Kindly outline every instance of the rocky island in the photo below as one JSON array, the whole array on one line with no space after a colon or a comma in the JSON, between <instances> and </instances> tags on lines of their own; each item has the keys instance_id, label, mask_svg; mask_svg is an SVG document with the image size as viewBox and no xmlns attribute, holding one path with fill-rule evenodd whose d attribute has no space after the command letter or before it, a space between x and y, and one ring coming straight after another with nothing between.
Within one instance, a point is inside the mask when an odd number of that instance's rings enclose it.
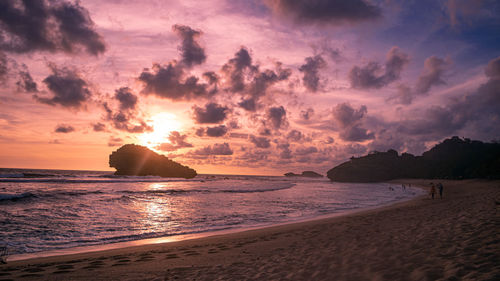
<instances>
[{"instance_id":1,"label":"rocky island","mask_svg":"<svg viewBox=\"0 0 500 281\"><path fill-rule=\"evenodd\" d=\"M292 172L285 173L284 175L287 177L322 177L324 176L313 171L303 171L302 174L296 174Z\"/></svg>"},{"instance_id":2,"label":"rocky island","mask_svg":"<svg viewBox=\"0 0 500 281\"><path fill-rule=\"evenodd\" d=\"M153 176L186 178L187 179L195 177L197 174L195 170L186 166L180 164L143 146L132 144L125 144L116 151L112 152L109 157L109 165L116 169L115 175Z\"/></svg>"},{"instance_id":3,"label":"rocky island","mask_svg":"<svg viewBox=\"0 0 500 281\"><path fill-rule=\"evenodd\" d=\"M391 149L386 152L373 152L365 156L357 158L352 157L350 161L338 165L327 172L327 176L331 181L346 182L378 182L401 178L451 179L464 179L477 178L500 179L500 142L487 143L460 138L455 136L438 144L428 151L424 152L421 157L406 153L399 155L397 151Z\"/></svg>"}]
</instances>

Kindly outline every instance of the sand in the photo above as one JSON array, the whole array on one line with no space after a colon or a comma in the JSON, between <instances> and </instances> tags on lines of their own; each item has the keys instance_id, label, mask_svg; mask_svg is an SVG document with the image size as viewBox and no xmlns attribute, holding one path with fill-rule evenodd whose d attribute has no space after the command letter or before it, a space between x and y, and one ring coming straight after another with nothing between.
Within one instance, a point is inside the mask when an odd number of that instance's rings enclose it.
<instances>
[{"instance_id":1,"label":"sand","mask_svg":"<svg viewBox=\"0 0 500 281\"><path fill-rule=\"evenodd\" d=\"M9 262L5 265L0 265L0 279L11 280L245 280L416 280L500 280L500 215L500 181L467 180L463 181L442 181L445 187L444 199L431 199L427 196L389 206L342 216L178 242L148 245L88 253ZM407 180L414 185L428 185L429 180Z\"/></svg>"}]
</instances>

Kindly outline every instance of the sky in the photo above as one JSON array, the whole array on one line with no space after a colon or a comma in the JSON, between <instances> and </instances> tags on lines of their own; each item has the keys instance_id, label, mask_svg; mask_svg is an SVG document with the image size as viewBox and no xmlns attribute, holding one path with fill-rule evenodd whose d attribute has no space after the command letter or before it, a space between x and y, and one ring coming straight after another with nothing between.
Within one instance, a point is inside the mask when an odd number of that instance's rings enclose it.
<instances>
[{"instance_id":1,"label":"sky","mask_svg":"<svg viewBox=\"0 0 500 281\"><path fill-rule=\"evenodd\" d=\"M500 141L500 5L499 1L457 0L402 1L388 0L299 0L133 1L120 0L38 1L4 0L0 5L0 167L56 169L112 170L108 164L109 154L124 144L133 143L146 146L201 173L279 175L288 172L312 170L322 173L354 156L391 149L418 155L448 137L457 136L485 141Z\"/></svg>"}]
</instances>

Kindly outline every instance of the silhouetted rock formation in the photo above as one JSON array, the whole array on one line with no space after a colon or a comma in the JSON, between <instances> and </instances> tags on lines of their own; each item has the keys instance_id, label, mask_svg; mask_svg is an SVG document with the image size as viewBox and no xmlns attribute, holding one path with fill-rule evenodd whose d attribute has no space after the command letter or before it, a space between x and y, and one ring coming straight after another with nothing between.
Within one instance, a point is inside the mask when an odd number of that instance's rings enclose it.
<instances>
[{"instance_id":1,"label":"silhouetted rock formation","mask_svg":"<svg viewBox=\"0 0 500 281\"><path fill-rule=\"evenodd\" d=\"M159 154L143 146L132 144L125 144L116 151L109 155L109 166L116 168L115 175L126 175L147 176L149 175L165 177L173 177L192 178L196 176L197 174L195 170L180 164L169 159L165 156Z\"/></svg>"},{"instance_id":2,"label":"silhouetted rock formation","mask_svg":"<svg viewBox=\"0 0 500 281\"><path fill-rule=\"evenodd\" d=\"M284 175L288 177L322 177L324 176L313 171L303 171L302 174L296 174L292 172L285 173Z\"/></svg>"},{"instance_id":3,"label":"silhouetted rock formation","mask_svg":"<svg viewBox=\"0 0 500 281\"><path fill-rule=\"evenodd\" d=\"M362 157L356 158L352 157L350 161L341 164L328 171L327 176L331 181L348 182L377 182L400 178L428 178L451 179L484 178L496 179L500 178L500 143L484 143L480 141L472 141L469 139L462 139L456 136L445 140L428 151L424 152L422 156L414 156L405 152L399 157L397 151L391 149L386 152L374 152Z\"/></svg>"}]
</instances>

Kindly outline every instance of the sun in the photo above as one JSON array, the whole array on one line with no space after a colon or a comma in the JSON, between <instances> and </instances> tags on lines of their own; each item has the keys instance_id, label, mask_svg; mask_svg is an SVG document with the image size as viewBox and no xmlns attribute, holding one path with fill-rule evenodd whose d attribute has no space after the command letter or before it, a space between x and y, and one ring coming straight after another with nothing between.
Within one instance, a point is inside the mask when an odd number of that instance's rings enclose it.
<instances>
[{"instance_id":1,"label":"sun","mask_svg":"<svg viewBox=\"0 0 500 281\"><path fill-rule=\"evenodd\" d=\"M140 144L149 148L154 149L162 143L169 142L168 138L169 134L173 131L178 131L181 129L182 125L175 115L167 112L163 112L155 115L151 117L151 121L147 124L153 127L153 131L151 132L145 133L137 137L140 143Z\"/></svg>"}]
</instances>

